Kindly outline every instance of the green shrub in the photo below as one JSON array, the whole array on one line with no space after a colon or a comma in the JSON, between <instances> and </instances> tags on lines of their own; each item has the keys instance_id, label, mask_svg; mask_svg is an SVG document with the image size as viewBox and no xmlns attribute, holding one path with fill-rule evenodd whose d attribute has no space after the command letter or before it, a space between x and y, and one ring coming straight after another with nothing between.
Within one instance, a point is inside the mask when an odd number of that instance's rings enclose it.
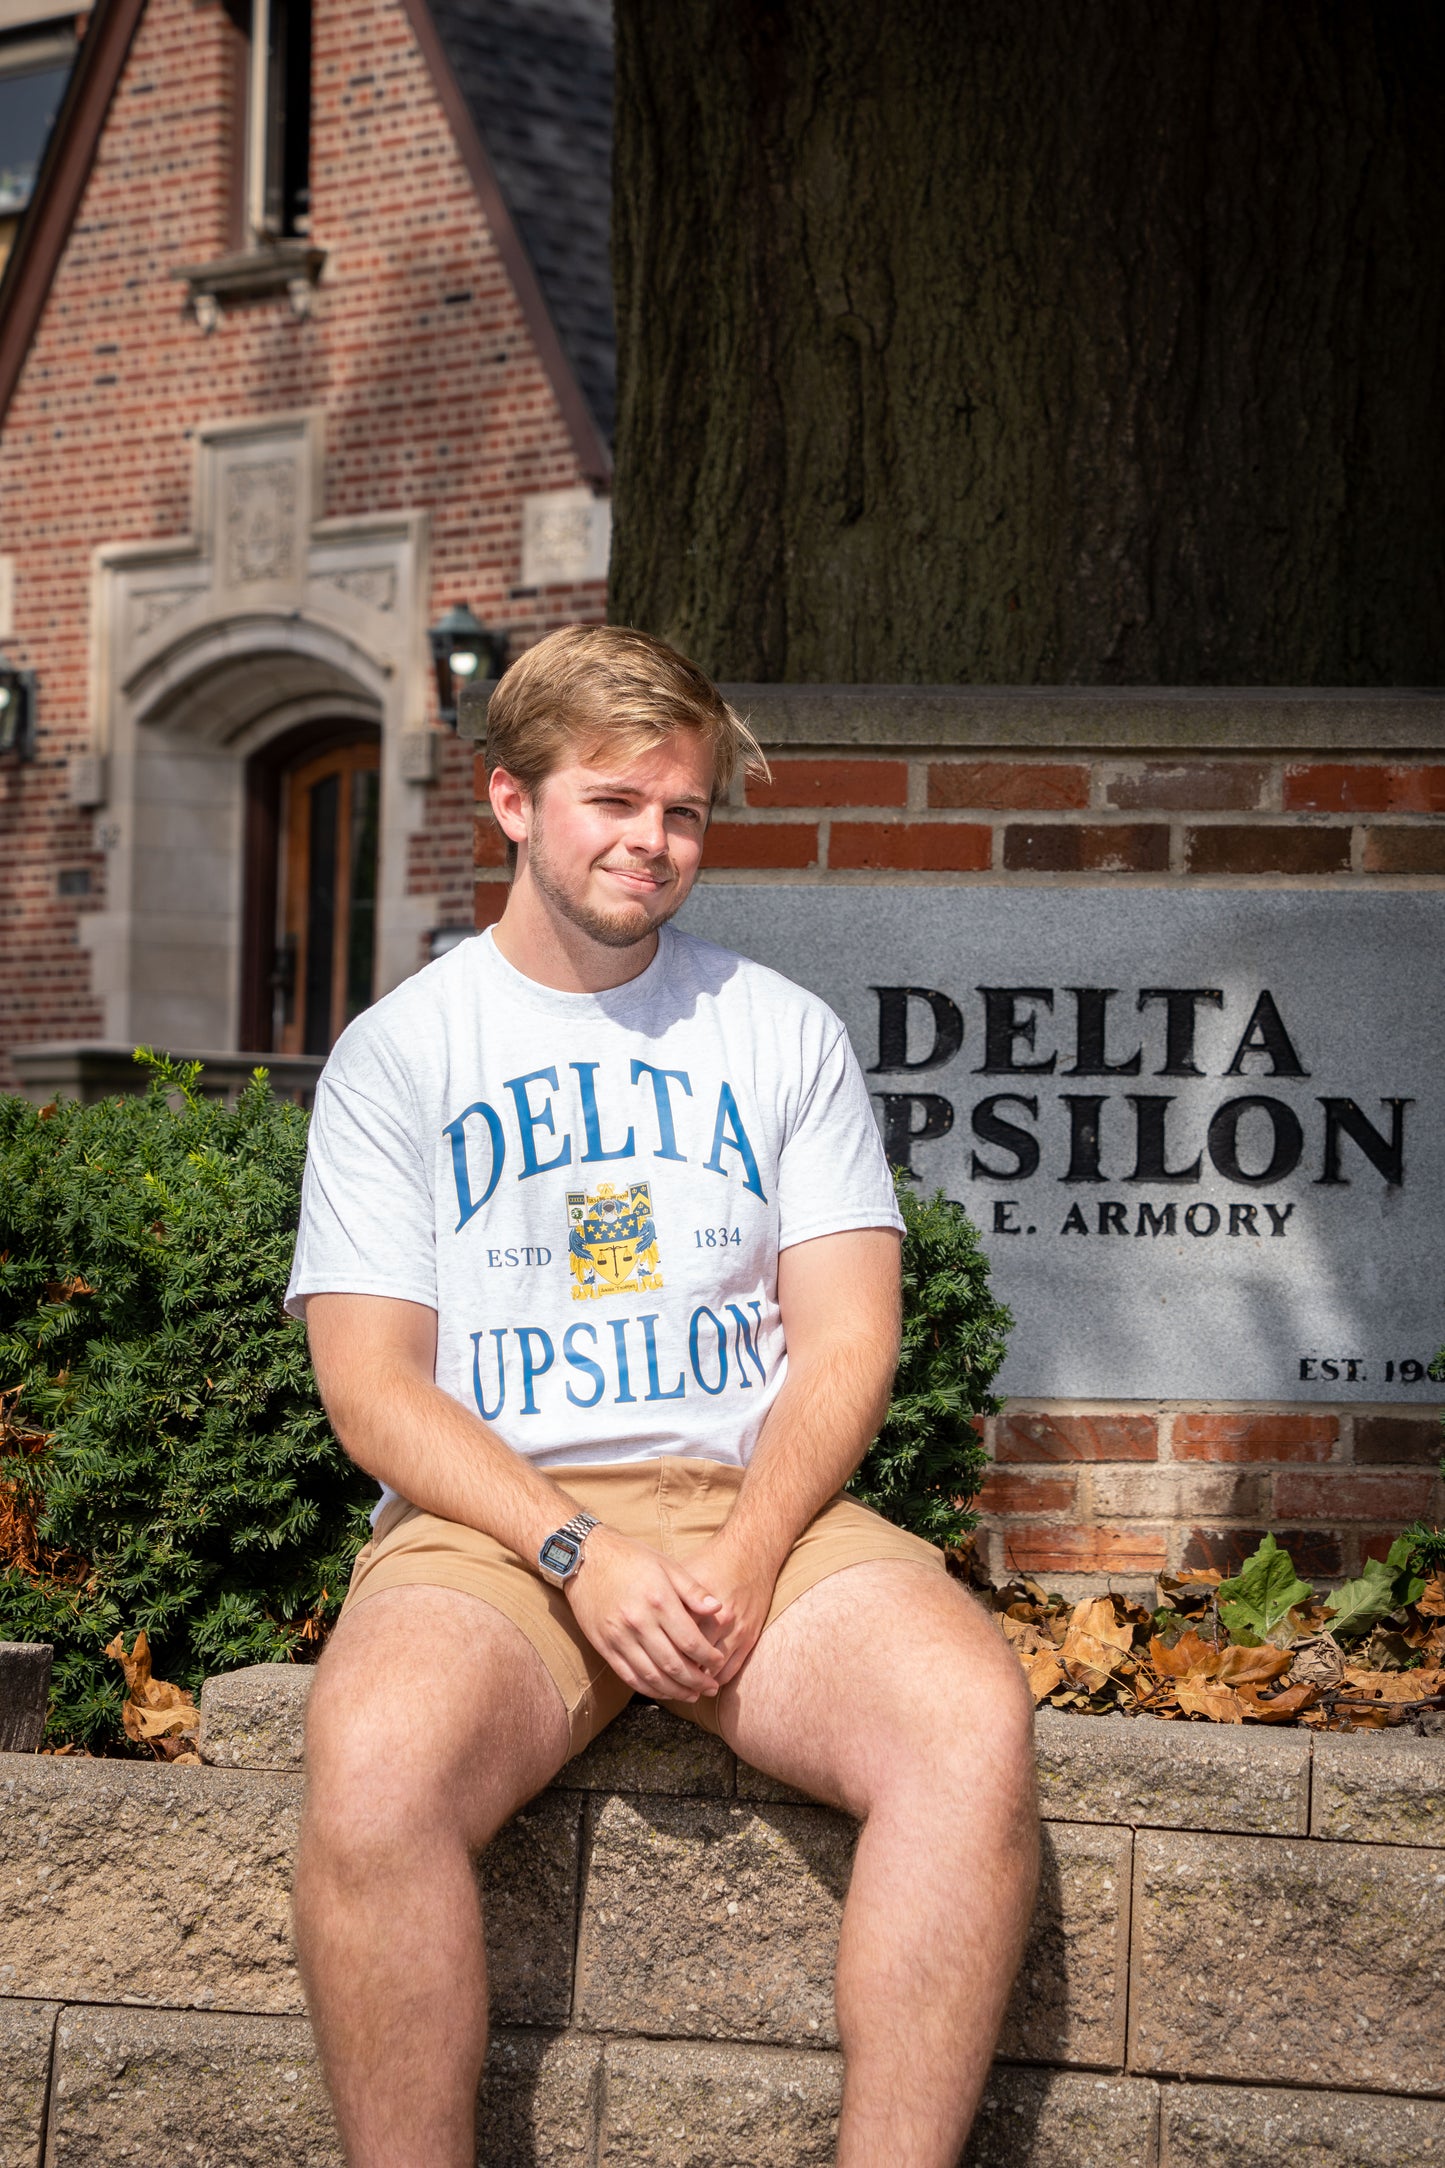
<instances>
[{"instance_id":1,"label":"green shrub","mask_svg":"<svg viewBox=\"0 0 1445 2168\"><path fill-rule=\"evenodd\" d=\"M119 1740L122 1677L103 1649L117 1632L147 1631L157 1675L196 1692L208 1672L311 1654L338 1610L375 1491L332 1439L314 1389L302 1326L283 1314L305 1148L307 1117L257 1077L231 1109L197 1092L197 1068L146 1054L152 1078L144 1096L39 1109L20 1099L0 1098L0 1638L51 1641L57 1650L49 1736L103 1746ZM904 1220L904 1338L892 1408L852 1487L866 1503L935 1543L959 1544L985 1465L971 1419L1000 1405L990 1394L1011 1319L989 1294L987 1263L964 1211L940 1196L924 1202L899 1184Z\"/></svg>"},{"instance_id":2,"label":"green shrub","mask_svg":"<svg viewBox=\"0 0 1445 2168\"><path fill-rule=\"evenodd\" d=\"M0 1489L0 1636L53 1642L57 1653L49 1735L101 1745L117 1739L123 1684L103 1645L119 1630L147 1629L158 1675L196 1691L206 1673L303 1653L337 1611L374 1489L336 1446L315 1395L302 1327L282 1314L306 1138L306 1116L255 1080L231 1109L196 1092L197 1070L154 1059L145 1096L38 1110L21 1099L0 1099Z\"/></svg>"},{"instance_id":3,"label":"green shrub","mask_svg":"<svg viewBox=\"0 0 1445 2168\"><path fill-rule=\"evenodd\" d=\"M937 1193L930 1199L919 1198L904 1177L894 1180L906 1228L903 1246L903 1327L901 1355L888 1416L849 1489L866 1504L934 1544L957 1547L977 1523L966 1507L981 1487L986 1461L973 1418L998 1411L1003 1404L990 1390L1003 1360L1013 1317L991 1294L988 1263L977 1232L962 1206Z\"/></svg>"}]
</instances>

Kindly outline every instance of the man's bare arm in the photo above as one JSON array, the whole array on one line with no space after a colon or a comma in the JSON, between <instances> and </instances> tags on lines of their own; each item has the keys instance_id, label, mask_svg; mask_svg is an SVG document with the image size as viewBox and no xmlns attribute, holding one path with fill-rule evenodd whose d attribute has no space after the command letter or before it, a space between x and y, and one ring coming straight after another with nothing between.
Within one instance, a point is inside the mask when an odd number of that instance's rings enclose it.
<instances>
[{"instance_id":1,"label":"man's bare arm","mask_svg":"<svg viewBox=\"0 0 1445 2168\"><path fill-rule=\"evenodd\" d=\"M778 1574L799 1534L854 1473L886 1414L899 1351L901 1307L901 1241L891 1229L868 1229L825 1236L786 1248L779 1258L778 1297L788 1351L788 1374L769 1414L730 1516L718 1536L689 1562L700 1581L726 1601L736 1618L721 1640L727 1654L723 1684L740 1668L762 1628Z\"/></svg>"},{"instance_id":2,"label":"man's bare arm","mask_svg":"<svg viewBox=\"0 0 1445 2168\"><path fill-rule=\"evenodd\" d=\"M547 1535L579 1510L579 1502L434 1383L436 1316L430 1308L393 1298L350 1294L316 1294L307 1300L307 1324L313 1365L329 1419L347 1453L358 1465L428 1514L484 1531L531 1565ZM722 1660L714 1640L732 1621L727 1604L697 1583L687 1569L603 1526L587 1538L583 1566L567 1585L567 1595L584 1634L633 1689L672 1700L714 1693Z\"/></svg>"}]
</instances>

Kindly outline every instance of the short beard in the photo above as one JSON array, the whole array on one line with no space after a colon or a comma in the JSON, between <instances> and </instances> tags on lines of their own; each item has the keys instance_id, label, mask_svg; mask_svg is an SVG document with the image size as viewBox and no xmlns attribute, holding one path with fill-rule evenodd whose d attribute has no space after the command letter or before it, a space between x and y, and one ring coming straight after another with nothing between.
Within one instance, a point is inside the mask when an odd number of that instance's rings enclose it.
<instances>
[{"instance_id":1,"label":"short beard","mask_svg":"<svg viewBox=\"0 0 1445 2168\"><path fill-rule=\"evenodd\" d=\"M601 946L619 951L637 946L673 917L687 898L679 894L659 916L643 916L640 903L630 914L598 912L565 891L552 871L543 838L542 822L538 816L528 843L528 868L535 885L559 915Z\"/></svg>"}]
</instances>

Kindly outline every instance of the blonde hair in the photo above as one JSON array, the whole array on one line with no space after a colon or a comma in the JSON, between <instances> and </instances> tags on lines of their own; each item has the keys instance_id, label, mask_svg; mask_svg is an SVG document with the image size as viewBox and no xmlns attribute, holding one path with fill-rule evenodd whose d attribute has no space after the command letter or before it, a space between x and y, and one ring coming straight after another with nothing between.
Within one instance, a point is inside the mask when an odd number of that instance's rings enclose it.
<instances>
[{"instance_id":1,"label":"blonde hair","mask_svg":"<svg viewBox=\"0 0 1445 2168\"><path fill-rule=\"evenodd\" d=\"M531 793L567 758L633 757L656 746L679 728L696 731L711 745L714 756L713 798L724 798L741 759L745 773L767 778L768 767L756 738L703 672L665 642L631 628L591 623L560 628L523 653L499 681L488 706L484 750L487 768L502 767Z\"/></svg>"}]
</instances>

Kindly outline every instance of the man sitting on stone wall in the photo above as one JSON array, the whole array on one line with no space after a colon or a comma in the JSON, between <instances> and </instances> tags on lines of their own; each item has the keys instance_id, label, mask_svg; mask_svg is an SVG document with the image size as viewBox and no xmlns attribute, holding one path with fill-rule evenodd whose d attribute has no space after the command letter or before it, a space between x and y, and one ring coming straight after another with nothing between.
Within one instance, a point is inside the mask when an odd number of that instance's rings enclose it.
<instances>
[{"instance_id":1,"label":"man sitting on stone wall","mask_svg":"<svg viewBox=\"0 0 1445 2168\"><path fill-rule=\"evenodd\" d=\"M837 2160L853 2168L940 2168L956 2162L978 2100L1032 1906L1037 1850L1029 1701L1016 1658L929 1546L840 1494L885 1414L899 1345L900 1221L862 1078L838 1018L786 979L668 926L696 879L712 807L756 745L709 681L662 643L620 628L556 632L516 663L493 696L488 731L491 803L517 859L504 917L369 1009L341 1038L318 1088L291 1291L337 1436L384 1492L310 1700L308 1800L295 1894L307 2000L353 2168L471 2168L488 1993L472 1856L639 1692L717 1733L747 1762L861 1820L835 1982L846 2075ZM570 1944L572 1919L536 1923Z\"/></svg>"}]
</instances>

